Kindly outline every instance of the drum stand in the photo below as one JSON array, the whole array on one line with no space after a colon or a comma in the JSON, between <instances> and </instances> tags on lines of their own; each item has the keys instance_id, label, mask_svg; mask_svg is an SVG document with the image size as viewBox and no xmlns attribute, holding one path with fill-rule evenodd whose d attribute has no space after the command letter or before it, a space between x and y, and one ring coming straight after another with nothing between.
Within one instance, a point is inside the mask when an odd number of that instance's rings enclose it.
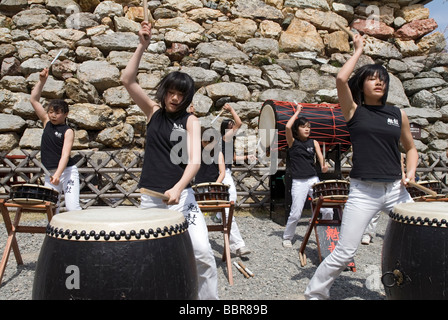
<instances>
[{"instance_id":1,"label":"drum stand","mask_svg":"<svg viewBox=\"0 0 448 320\"><path fill-rule=\"evenodd\" d=\"M226 203L212 204L199 204L199 207L203 213L206 212L222 212L222 223L217 225L206 225L209 232L215 231L219 231L223 232L224 238L224 248L222 257L222 261L226 261L229 285L233 286L233 278L231 262L230 251L230 233L231 227L234 211L234 201ZM229 214L226 218L226 211L227 207L229 210Z\"/></svg>"},{"instance_id":2,"label":"drum stand","mask_svg":"<svg viewBox=\"0 0 448 320\"><path fill-rule=\"evenodd\" d=\"M0 199L0 206L1 212L8 236L5 248L2 257L0 265L0 286L5 271L11 249L13 250L18 265L24 264L19 249L16 237L16 232L27 233L46 233L46 226L20 226L19 224L22 213L22 210L36 212L46 212L47 216L49 222L55 213L56 208L54 203L49 202L45 202L42 204L22 204L11 202L6 202L5 199ZM13 208L17 208L14 220L12 223L8 209L9 207Z\"/></svg>"},{"instance_id":3,"label":"drum stand","mask_svg":"<svg viewBox=\"0 0 448 320\"><path fill-rule=\"evenodd\" d=\"M328 198L321 196L317 199L318 200L314 199L311 205L312 209L312 217L299 251L299 258L301 266L305 266L307 262L306 259L305 249L311 234L314 228L316 234L318 251L319 257L320 262L322 262L322 254L316 228L318 224L330 224L340 226L342 218L342 213L343 207L346 202L345 198L336 199L334 198ZM338 213L338 218L331 220L324 220L319 217L320 210L322 207L329 208L333 208L337 209ZM355 272L355 267L350 264L349 267Z\"/></svg>"}]
</instances>

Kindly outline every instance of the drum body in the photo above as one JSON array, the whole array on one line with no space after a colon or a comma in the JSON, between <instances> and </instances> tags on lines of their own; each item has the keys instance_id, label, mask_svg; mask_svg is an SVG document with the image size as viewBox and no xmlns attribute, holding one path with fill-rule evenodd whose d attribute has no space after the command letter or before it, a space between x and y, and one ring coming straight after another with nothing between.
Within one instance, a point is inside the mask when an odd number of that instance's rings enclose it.
<instances>
[{"instance_id":1,"label":"drum body","mask_svg":"<svg viewBox=\"0 0 448 320\"><path fill-rule=\"evenodd\" d=\"M322 196L325 198L334 199L347 199L349 193L350 183L345 180L326 180L317 183L313 185L313 194L314 200Z\"/></svg>"},{"instance_id":2,"label":"drum body","mask_svg":"<svg viewBox=\"0 0 448 320\"><path fill-rule=\"evenodd\" d=\"M47 233L38 259L33 287L32 298L38 300L77 299L100 300L110 300L125 299L129 300L160 299L197 299L197 276L196 263L186 221L182 214L176 211L159 209L95 209L62 213L54 216L47 228Z\"/></svg>"},{"instance_id":3,"label":"drum body","mask_svg":"<svg viewBox=\"0 0 448 320\"><path fill-rule=\"evenodd\" d=\"M34 205L32 204L39 204L47 201L56 204L58 201L59 196L59 192L52 188L46 187L41 185L29 184L17 184L11 186L10 193L10 199L17 203Z\"/></svg>"},{"instance_id":4,"label":"drum body","mask_svg":"<svg viewBox=\"0 0 448 320\"><path fill-rule=\"evenodd\" d=\"M195 193L195 198L198 204L210 204L229 203L229 185L224 184L220 183L215 183L209 182L211 183L202 183L194 185L192 187Z\"/></svg>"},{"instance_id":5,"label":"drum body","mask_svg":"<svg viewBox=\"0 0 448 320\"><path fill-rule=\"evenodd\" d=\"M395 206L389 214L391 218L388 224L384 239L382 255L382 281L385 288L387 299L396 300L421 300L425 299L438 300L448 298L448 259L448 205L444 202L415 202L413 203L403 203Z\"/></svg>"},{"instance_id":6,"label":"drum body","mask_svg":"<svg viewBox=\"0 0 448 320\"><path fill-rule=\"evenodd\" d=\"M299 116L307 118L310 122L311 128L310 138L316 140L321 144L325 142L326 149L330 149L333 146L340 144L342 153L350 148L350 137L346 123L341 110L338 104L315 104L301 103L302 110ZM285 127L290 118L295 114L296 106L293 102L270 100L266 100L261 109L259 119L259 129L260 143L264 148L268 148L281 150L287 147ZM277 135L274 134L275 130L277 130ZM274 142L277 137L277 143Z\"/></svg>"},{"instance_id":7,"label":"drum body","mask_svg":"<svg viewBox=\"0 0 448 320\"><path fill-rule=\"evenodd\" d=\"M433 191L434 191L438 194L442 194L442 186L440 182L436 180L426 180L424 181L420 181L417 183L423 186ZM407 189L412 198L419 198L427 195L425 192L417 188L412 186L408 186Z\"/></svg>"}]
</instances>

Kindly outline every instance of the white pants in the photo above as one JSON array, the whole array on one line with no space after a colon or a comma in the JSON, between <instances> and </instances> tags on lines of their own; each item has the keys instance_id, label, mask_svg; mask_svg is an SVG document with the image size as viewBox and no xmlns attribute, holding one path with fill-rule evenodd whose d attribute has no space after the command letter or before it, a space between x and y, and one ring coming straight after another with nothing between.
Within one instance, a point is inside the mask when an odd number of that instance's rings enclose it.
<instances>
[{"instance_id":1,"label":"white pants","mask_svg":"<svg viewBox=\"0 0 448 320\"><path fill-rule=\"evenodd\" d=\"M283 236L283 240L292 240L294 236L297 225L301 217L304 205L306 201L308 195L312 197L313 195L313 189L312 187L314 184L319 182L319 178L316 176L306 179L293 179L291 189L292 203L286 227ZM323 219L331 219L333 214L333 208L321 208L321 212L323 216Z\"/></svg>"},{"instance_id":2,"label":"white pants","mask_svg":"<svg viewBox=\"0 0 448 320\"><path fill-rule=\"evenodd\" d=\"M75 165L67 167L66 168L61 175L59 184L57 185L50 183L50 178L47 174L45 177L45 186L53 188L57 190L59 194L58 206L55 213L59 213L59 205L61 194L64 193L65 197L65 206L67 211L82 210L79 201L80 190L79 175L78 169ZM56 170L52 170L51 173L52 173Z\"/></svg>"},{"instance_id":3,"label":"white pants","mask_svg":"<svg viewBox=\"0 0 448 320\"><path fill-rule=\"evenodd\" d=\"M350 261L355 255L365 229L372 219L379 211L388 212L393 209L394 204L413 201L406 189L399 180L390 183L362 181L357 179L351 179L349 196L344 209L341 226L339 240L333 252L325 258L323 262L318 267L305 292L305 299L328 299L330 289L334 281L345 268Z\"/></svg>"},{"instance_id":4,"label":"white pants","mask_svg":"<svg viewBox=\"0 0 448 320\"><path fill-rule=\"evenodd\" d=\"M230 247L231 251L236 251L236 250L245 246L245 243L242 237L237 224L234 216L233 215L230 233ZM222 183L229 185L229 200L234 202L236 205L237 197L237 193L235 184L232 176L231 169L226 169L224 178ZM226 215L228 218L229 210L230 209L226 209ZM219 213L216 215L221 218L221 214Z\"/></svg>"},{"instance_id":5,"label":"white pants","mask_svg":"<svg viewBox=\"0 0 448 320\"><path fill-rule=\"evenodd\" d=\"M216 262L209 240L207 226L202 213L195 200L194 192L190 187L182 191L179 204L173 205L166 205L161 199L145 195L141 195L141 208L162 208L174 210L181 212L188 222L188 231L191 239L197 266L198 280L198 298L201 300L218 300L218 280Z\"/></svg>"}]
</instances>

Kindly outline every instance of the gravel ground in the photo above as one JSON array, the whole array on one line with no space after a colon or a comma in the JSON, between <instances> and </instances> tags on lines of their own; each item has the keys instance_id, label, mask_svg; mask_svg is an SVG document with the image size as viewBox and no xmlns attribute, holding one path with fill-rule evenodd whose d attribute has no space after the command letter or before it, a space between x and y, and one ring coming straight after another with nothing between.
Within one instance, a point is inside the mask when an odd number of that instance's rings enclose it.
<instances>
[{"instance_id":1,"label":"gravel ground","mask_svg":"<svg viewBox=\"0 0 448 320\"><path fill-rule=\"evenodd\" d=\"M309 212L305 212L296 230L296 234L292 248L283 248L281 239L284 227L272 221L267 211L259 212L238 211L236 215L237 222L247 246L251 251L249 255L242 258L232 255L232 261L242 261L246 267L254 273L254 277L246 278L232 264L234 285L230 286L228 282L225 262L220 261L223 247L223 235L219 232L210 232L210 238L211 244L214 251L218 267L220 300L302 300L304 291L318 264L318 255L314 232L312 234L306 248L307 264L303 267L299 263L298 252L304 235L308 227L310 217ZM383 237L389 217L382 213L377 229L377 235L369 246L361 245L355 258L356 272L346 271L335 281L331 291L331 300L381 300L385 299L384 289L380 281L381 271L381 251ZM18 266L11 252L8 263L0 289L0 300L30 300L32 296L32 288L37 259L44 235L40 234L18 234L17 238L24 261L23 265ZM25 213L21 224L40 225L46 225L42 215L35 216ZM0 220L0 250L3 251L6 240L6 232L2 220Z\"/></svg>"}]
</instances>

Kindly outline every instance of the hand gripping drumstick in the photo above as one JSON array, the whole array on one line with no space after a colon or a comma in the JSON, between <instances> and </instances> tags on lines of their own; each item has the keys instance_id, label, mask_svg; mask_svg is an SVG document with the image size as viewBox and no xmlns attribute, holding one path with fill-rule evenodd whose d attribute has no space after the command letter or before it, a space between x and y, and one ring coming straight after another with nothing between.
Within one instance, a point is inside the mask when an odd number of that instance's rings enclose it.
<instances>
[{"instance_id":1,"label":"hand gripping drumstick","mask_svg":"<svg viewBox=\"0 0 448 320\"><path fill-rule=\"evenodd\" d=\"M434 191L430 189L423 186L422 185L412 181L408 181L408 179L406 179L406 181L409 185L421 190L428 194L432 196L437 196L437 193Z\"/></svg>"},{"instance_id":2,"label":"hand gripping drumstick","mask_svg":"<svg viewBox=\"0 0 448 320\"><path fill-rule=\"evenodd\" d=\"M343 31L348 34L351 39L355 38L354 37L354 33L341 24L340 22L336 21L335 20L335 24Z\"/></svg>"},{"instance_id":3,"label":"hand gripping drumstick","mask_svg":"<svg viewBox=\"0 0 448 320\"><path fill-rule=\"evenodd\" d=\"M143 194L151 196L165 200L169 200L169 197L161 193L151 190L144 188L140 188L140 192Z\"/></svg>"}]
</instances>

